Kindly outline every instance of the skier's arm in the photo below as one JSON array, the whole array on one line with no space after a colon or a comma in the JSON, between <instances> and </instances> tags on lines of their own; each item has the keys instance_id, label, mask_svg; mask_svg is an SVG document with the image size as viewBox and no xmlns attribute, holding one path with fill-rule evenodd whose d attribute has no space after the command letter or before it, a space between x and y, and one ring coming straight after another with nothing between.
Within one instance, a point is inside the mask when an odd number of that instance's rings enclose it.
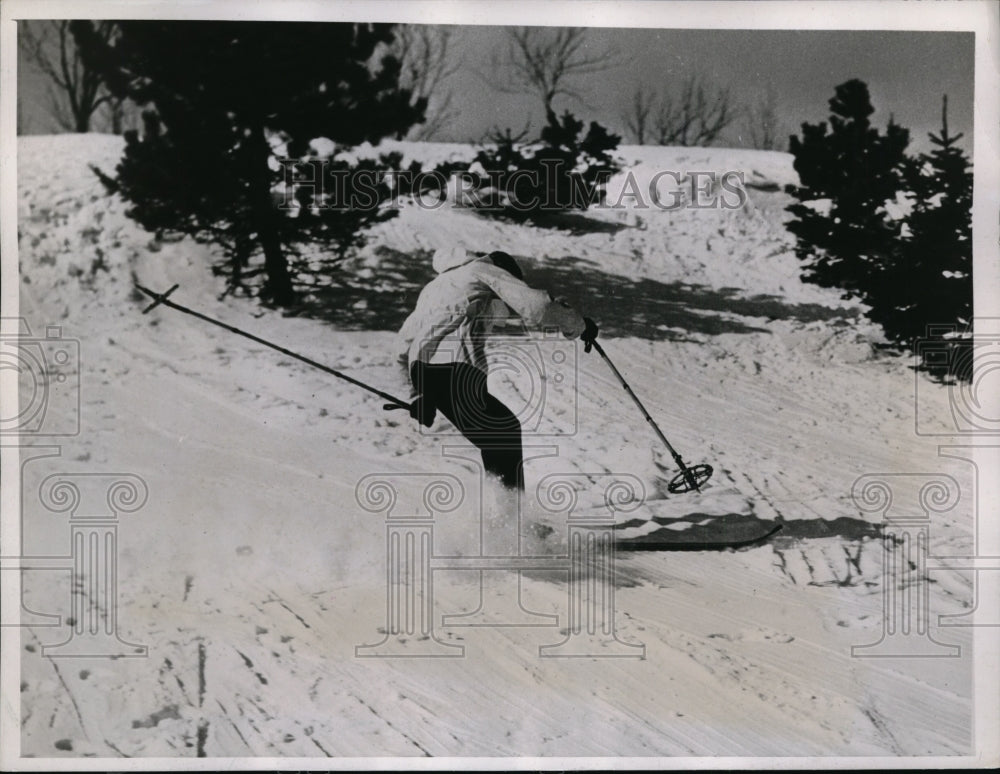
<instances>
[{"instance_id":1,"label":"skier's arm","mask_svg":"<svg viewBox=\"0 0 1000 774\"><path fill-rule=\"evenodd\" d=\"M549 292L531 287L505 270L484 261L477 264L477 275L503 302L517 313L531 327L557 327L567 338L576 338L584 332L586 326L584 319L579 313L563 302L554 300Z\"/></svg>"}]
</instances>

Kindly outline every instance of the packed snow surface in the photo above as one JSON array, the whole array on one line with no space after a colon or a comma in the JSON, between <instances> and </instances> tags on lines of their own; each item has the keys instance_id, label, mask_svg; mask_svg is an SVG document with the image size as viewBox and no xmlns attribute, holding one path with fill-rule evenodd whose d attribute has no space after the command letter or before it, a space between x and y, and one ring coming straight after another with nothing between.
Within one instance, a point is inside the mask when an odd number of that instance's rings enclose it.
<instances>
[{"instance_id":1,"label":"packed snow surface","mask_svg":"<svg viewBox=\"0 0 1000 774\"><path fill-rule=\"evenodd\" d=\"M18 144L20 314L37 339L52 325L80 345L79 435L36 441L61 453L23 462L23 542L27 555L63 556L70 551L68 516L42 507L38 487L51 474L131 473L149 488L145 506L118 519L117 622L120 640L149 649L137 658L45 658L41 648L68 639L73 597L88 594L88 580L68 571L25 570L25 609L62 618L21 629L21 754L36 756L823 756L960 754L971 751L971 640L965 627L933 628L935 639L961 648L962 658L853 658L852 648L881 640L885 588L927 592L932 616L968 613L974 602L968 574L907 567L885 574L879 512L859 509L850 493L864 474L945 472L970 492L972 466L938 456L936 438L915 434L917 418L940 430L950 422L948 389L913 373L908 358L886 352L859 306L800 280L784 210L795 173L787 154L719 149L625 147L626 169L608 185L616 200L630 172L641 190L664 168L681 192L693 172L742 172L743 207L602 207L549 224L516 223L453 206L404 206L291 317L226 291L214 247L147 234L126 216L127 205L106 193L88 165L112 171L123 146L115 136L22 137ZM431 251L453 245L510 252L524 262L528 281L562 296L601 324L601 343L685 460L714 465L713 488L735 503L723 511L759 528L783 521L786 529L769 542L740 550L618 553L614 621L618 642L645 646L645 658L541 658L538 649L566 636L566 571L434 571L435 636L444 644L465 646L462 658L357 658L356 647L383 640L386 624L386 521L360 504L355 488L372 473L397 482L402 505L415 502L423 473L460 479L468 501L436 518L435 552L469 557L507 514L466 461L442 455L442 443L376 397L279 353L162 306L145 315L134 280L161 292L177 282L173 300L399 395L392 338L430 274ZM526 439L528 493L550 474L581 474L580 507L599 507L608 476L632 475L651 497L662 498L673 463L603 362L570 342L543 340L537 345L562 348L563 388L554 382ZM932 517L929 552L938 556L970 554L973 516L965 503ZM517 609L518 593L530 626L458 626L454 615ZM703 527L719 515L676 500L671 496L664 531ZM520 374L496 374L494 388L512 405L531 400ZM405 153L427 163L462 154L462 147L411 144ZM921 514L915 494L899 491L892 507ZM72 400L50 405L52 422L76 411ZM653 528L638 518L627 528L642 534ZM529 501L523 518L543 518Z\"/></svg>"}]
</instances>

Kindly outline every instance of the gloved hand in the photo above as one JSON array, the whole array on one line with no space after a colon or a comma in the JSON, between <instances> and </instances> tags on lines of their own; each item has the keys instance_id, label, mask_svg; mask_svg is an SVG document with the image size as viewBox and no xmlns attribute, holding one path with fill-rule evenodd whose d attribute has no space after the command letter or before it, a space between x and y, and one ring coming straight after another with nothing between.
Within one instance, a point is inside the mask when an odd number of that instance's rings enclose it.
<instances>
[{"instance_id":1,"label":"gloved hand","mask_svg":"<svg viewBox=\"0 0 1000 774\"><path fill-rule=\"evenodd\" d=\"M410 403L410 416L426 427L432 426L436 415L436 409L432 402L421 396L419 396Z\"/></svg>"},{"instance_id":2,"label":"gloved hand","mask_svg":"<svg viewBox=\"0 0 1000 774\"><path fill-rule=\"evenodd\" d=\"M599 329L595 322L589 317L584 317L585 329L580 336L581 340L585 342L585 352L589 353L591 351L593 343L597 338Z\"/></svg>"}]
</instances>

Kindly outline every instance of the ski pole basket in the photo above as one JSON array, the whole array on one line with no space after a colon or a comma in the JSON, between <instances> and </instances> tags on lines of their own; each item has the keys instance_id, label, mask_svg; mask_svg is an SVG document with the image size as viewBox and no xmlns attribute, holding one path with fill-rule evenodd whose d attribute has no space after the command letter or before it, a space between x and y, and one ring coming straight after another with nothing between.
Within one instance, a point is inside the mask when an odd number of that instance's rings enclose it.
<instances>
[{"instance_id":1,"label":"ski pole basket","mask_svg":"<svg viewBox=\"0 0 1000 774\"><path fill-rule=\"evenodd\" d=\"M692 466L686 465L680 455L671 445L629 385L610 359L599 343L595 339L588 342L605 361L619 382L641 411L643 416L669 451L681 471L668 482L668 491L672 493L682 493L690 491L700 491L701 486L710 478L713 472L712 466L706 463L702 463Z\"/></svg>"}]
</instances>

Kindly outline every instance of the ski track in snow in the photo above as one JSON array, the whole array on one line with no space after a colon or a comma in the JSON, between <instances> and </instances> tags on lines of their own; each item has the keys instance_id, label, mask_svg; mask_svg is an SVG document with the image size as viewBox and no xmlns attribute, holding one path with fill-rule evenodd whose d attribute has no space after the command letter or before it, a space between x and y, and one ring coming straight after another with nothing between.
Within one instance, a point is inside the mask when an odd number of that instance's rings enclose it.
<instances>
[{"instance_id":1,"label":"ski track in snow","mask_svg":"<svg viewBox=\"0 0 1000 774\"><path fill-rule=\"evenodd\" d=\"M188 241L160 242L131 223L120 200L105 197L86 164L112 169L120 152L120 138L66 135L19 140L21 313L37 335L53 323L81 341L81 435L64 440L61 457L25 466L25 539L38 553L65 554L66 527L29 496L50 472L134 472L147 481L150 502L119 525L119 620L122 640L150 647L147 659L42 659L41 646L65 639L66 628L27 627L22 635L22 754L37 756L245 756L940 755L969 751L971 682L969 659L852 659L850 646L875 642L881 634L882 549L849 497L854 480L865 473L947 470L969 492L970 471L939 460L935 444L914 435L914 377L905 359L875 353L876 331L833 293L800 283L778 188L794 176L788 155L719 149L623 148L639 176L660 169L745 169L751 204L741 211L600 211L591 216L611 227L578 233L513 224L446 207L431 212L409 207L376 231L356 262L377 286L384 249L414 255L459 241L480 250L502 249L529 259L528 280L567 280L558 290L584 293L571 271L605 280L573 303L606 313L605 348L686 461L712 463L717 486L737 489L760 520L848 524L855 530L804 538L778 536L767 544L738 551L618 555L618 639L646 645L646 659L539 659L538 646L559 640L558 629L441 627L442 641L466 646L464 659L357 659L354 646L379 641L385 622L385 522L355 505L355 484L368 473L462 472L399 415L380 411L381 400L271 351L161 307L146 317L130 285L135 277L153 289L182 285L172 298L396 393L391 330L340 329L334 321L264 314L251 301L222 296L208 249ZM579 350L578 392L551 390L542 429L574 433L525 441L559 445L559 455L528 462L529 487L549 473L631 473L655 495L672 464L602 361ZM66 572L25 572L25 606L67 617L72 583L86 586ZM536 612L565 616L566 574L540 572L521 578L523 602ZM473 572L443 571L435 575L436 614L470 612L478 602ZM932 614L967 612L972 604L971 581L959 572L936 572L930 587ZM973 524L959 507L932 524L931 554L968 554ZM473 550L478 516L464 507L438 525L441 538ZM946 392L927 382L920 385L932 416L948 417ZM457 152L454 147L405 147L425 160ZM529 387L499 380L497 392L514 403ZM947 629L947 641L971 649L966 629ZM511 594L516 575L487 595Z\"/></svg>"}]
</instances>

